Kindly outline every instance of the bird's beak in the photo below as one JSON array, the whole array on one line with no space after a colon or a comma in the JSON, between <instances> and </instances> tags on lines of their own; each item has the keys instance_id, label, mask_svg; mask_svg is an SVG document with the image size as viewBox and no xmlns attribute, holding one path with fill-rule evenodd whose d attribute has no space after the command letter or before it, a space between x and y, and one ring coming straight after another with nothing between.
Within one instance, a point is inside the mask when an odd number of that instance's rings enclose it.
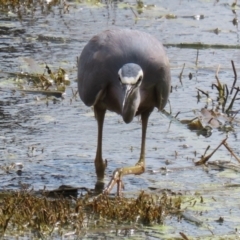
<instances>
[{"instance_id":1,"label":"bird's beak","mask_svg":"<svg viewBox=\"0 0 240 240\"><path fill-rule=\"evenodd\" d=\"M122 116L125 123L130 123L133 119L137 111L140 100L139 100L137 91L135 91L136 89L136 85L132 84L124 84L123 86L122 84L123 90L123 95L122 112Z\"/></svg>"},{"instance_id":2,"label":"bird's beak","mask_svg":"<svg viewBox=\"0 0 240 240\"><path fill-rule=\"evenodd\" d=\"M126 84L125 84L121 87L123 87L123 104L122 106L124 110L125 103L126 105L126 101L127 103L129 98L131 95L132 90L133 92L134 86L135 85Z\"/></svg>"}]
</instances>

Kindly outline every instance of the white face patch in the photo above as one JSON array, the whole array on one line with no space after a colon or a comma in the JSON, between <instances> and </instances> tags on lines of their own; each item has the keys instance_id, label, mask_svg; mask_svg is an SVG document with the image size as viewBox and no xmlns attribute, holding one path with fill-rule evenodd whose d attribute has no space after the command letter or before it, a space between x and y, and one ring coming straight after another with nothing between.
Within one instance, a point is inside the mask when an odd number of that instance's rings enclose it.
<instances>
[{"instance_id":1,"label":"white face patch","mask_svg":"<svg viewBox=\"0 0 240 240\"><path fill-rule=\"evenodd\" d=\"M137 83L138 79L141 77L143 77L143 71L140 69L137 74L138 75L130 77L122 76L122 69L120 69L118 73L119 76L121 80L122 84L128 84L126 85L130 84L133 85Z\"/></svg>"}]
</instances>

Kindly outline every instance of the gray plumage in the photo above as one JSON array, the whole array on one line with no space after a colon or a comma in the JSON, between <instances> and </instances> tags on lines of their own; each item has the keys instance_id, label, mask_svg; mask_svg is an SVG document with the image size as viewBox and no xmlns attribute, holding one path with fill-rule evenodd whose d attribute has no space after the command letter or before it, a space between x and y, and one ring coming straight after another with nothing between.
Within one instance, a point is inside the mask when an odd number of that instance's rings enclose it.
<instances>
[{"instance_id":1,"label":"gray plumage","mask_svg":"<svg viewBox=\"0 0 240 240\"><path fill-rule=\"evenodd\" d=\"M160 110L164 107L167 101L170 89L170 76L169 63L162 45L156 38L146 33L139 31L118 29L116 30L107 30L93 37L84 48L79 60L78 71L78 85L80 97L87 106L92 106L94 103L100 91L106 90L104 102L107 106L107 109L121 114L122 109L122 99L119 95L121 91L118 78L118 71L125 63L136 63L141 67L144 73L143 82L141 86L142 94L142 104L139 108L146 108L149 103Z\"/></svg>"},{"instance_id":2,"label":"gray plumage","mask_svg":"<svg viewBox=\"0 0 240 240\"><path fill-rule=\"evenodd\" d=\"M102 157L102 128L104 119L105 111L110 110L122 115L124 121L128 123L132 121L133 117L140 114L143 122L143 129L141 153L138 165L143 164L145 167L145 141L147 124L148 118L154 107L162 110L166 104L170 93L170 71L169 62L162 45L156 38L149 34L134 30L120 29L105 31L93 37L84 48L81 54L78 65L78 87L81 100L88 106L94 106L95 115L98 122L98 144L95 162L96 171L98 178L103 178L105 167Z\"/></svg>"}]
</instances>

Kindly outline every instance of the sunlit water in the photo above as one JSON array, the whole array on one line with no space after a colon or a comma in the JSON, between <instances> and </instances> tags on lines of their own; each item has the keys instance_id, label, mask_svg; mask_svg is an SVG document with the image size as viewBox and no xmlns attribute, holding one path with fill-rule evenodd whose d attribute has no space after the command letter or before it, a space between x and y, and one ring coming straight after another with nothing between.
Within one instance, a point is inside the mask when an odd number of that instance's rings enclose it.
<instances>
[{"instance_id":1,"label":"sunlit water","mask_svg":"<svg viewBox=\"0 0 240 240\"><path fill-rule=\"evenodd\" d=\"M73 186L93 188L96 180L93 161L96 149L97 127L92 110L84 105L78 97L74 98L72 92L77 90L76 77L76 61L83 47L92 36L102 30L114 27L124 27L146 31L154 35L165 44L191 43L220 44L239 47L239 27L233 24L233 19L238 17L239 9L234 13L231 8L232 1L174 1L146 1L141 13L136 10L135 1L104 3L98 4L69 2L68 12L63 5L49 7L44 3L42 9L37 3L35 13L23 14L21 22L18 16L11 12L7 14L1 13L0 20L0 59L1 63L0 74L0 123L1 129L0 166L7 166L12 163L20 163L24 166L22 175L16 175L16 168L8 173L0 171L1 189L18 189L24 185L38 189L53 189L63 184L68 184ZM173 191L191 194L198 192L207 198L215 198L223 204L206 212L200 218L204 220L210 219L213 234L235 234L235 229L240 226L239 207L233 202L231 206L227 204L230 192L225 191L221 197L218 192L206 193L203 190L212 184L218 186L227 183L240 183L237 174L222 174L218 171L195 166L194 161L199 160L209 144L212 151L227 135L214 129L211 137L207 138L190 131L186 126L155 110L150 117L147 135L146 158L146 173L140 176L128 176L124 178L125 193L146 190L150 187L161 189L167 188ZM172 116L180 112L178 119L193 119L196 115L193 110L199 111L207 104L205 95L197 104L197 88L209 92L212 98L216 99L217 90L211 88L212 83L216 83L215 73L220 64L219 79L231 88L234 76L231 64L232 59L239 72L240 49L200 49L198 53L196 49L184 49L168 46L167 51L171 65L173 91L170 97ZM118 167L135 164L140 155L141 123L137 117L131 124L125 125L119 115L108 112L105 119L103 143L103 157L109 161L105 181L108 182L114 169ZM13 84L18 72L23 71L43 73L46 63L53 69L61 67L69 74L71 85L67 90L65 98L53 102L40 95L24 94L18 91L14 92L10 90L18 88ZM157 229L155 235L149 231L139 232L137 236L145 238L149 233L150 239L158 238L168 232L175 238L180 230L191 236L212 235L208 228L200 228L185 221L180 224L174 219L165 221L172 226L167 230ZM228 142L231 148L239 155L239 125L236 118L235 132L230 132ZM210 160L234 160L226 149L221 147ZM33 59L39 64L35 67L28 67L23 57ZM221 226L216 221L221 215L227 219ZM178 77L185 63L181 84ZM240 195L235 193L232 197L236 203ZM234 110L239 110L239 101L234 104ZM217 28L221 30L218 35L212 31ZM170 112L170 105L166 105L166 111ZM165 15L178 17L166 19ZM198 19L198 15L204 15L204 19ZM189 72L194 76L189 80ZM160 170L167 166L167 171Z\"/></svg>"}]
</instances>

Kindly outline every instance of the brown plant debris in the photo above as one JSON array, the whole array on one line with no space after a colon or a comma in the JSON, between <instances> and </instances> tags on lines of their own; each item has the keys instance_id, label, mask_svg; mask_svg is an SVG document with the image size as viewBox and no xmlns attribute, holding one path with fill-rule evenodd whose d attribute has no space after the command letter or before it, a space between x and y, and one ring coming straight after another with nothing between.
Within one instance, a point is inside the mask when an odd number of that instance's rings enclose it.
<instances>
[{"instance_id":1,"label":"brown plant debris","mask_svg":"<svg viewBox=\"0 0 240 240\"><path fill-rule=\"evenodd\" d=\"M65 92L66 86L70 85L70 82L66 73L64 69L60 68L56 71L54 72L46 65L45 69L46 69L47 73L37 74L22 73L18 74L18 78L27 80L27 85L20 84L17 82L22 91L26 92L27 93L38 94L40 93L46 95L52 95L56 97L61 97L63 92ZM28 61L34 61L33 59L29 60L28 58ZM27 87L28 89L25 88Z\"/></svg>"},{"instance_id":2,"label":"brown plant debris","mask_svg":"<svg viewBox=\"0 0 240 240\"><path fill-rule=\"evenodd\" d=\"M6 14L10 12L17 14L19 20L20 20L24 17L29 15L29 13L34 14L36 14L36 8L39 7L37 6L42 7L42 13L44 13L44 8L46 11L50 11L50 8L53 6L60 6L62 5L60 0L52 0L51 2L36 0L38 1L30 0L24 0L26 1L18 0L0 0L0 10L2 13L3 14L5 13ZM68 11L68 10L67 6L63 5L64 7L64 12Z\"/></svg>"},{"instance_id":3,"label":"brown plant debris","mask_svg":"<svg viewBox=\"0 0 240 240\"><path fill-rule=\"evenodd\" d=\"M189 239L183 232L179 232L180 236L181 234L182 239L186 240L190 240Z\"/></svg>"},{"instance_id":4,"label":"brown plant debris","mask_svg":"<svg viewBox=\"0 0 240 240\"><path fill-rule=\"evenodd\" d=\"M181 198L178 196L171 197L164 193L161 195L154 195L141 192L137 198L114 198L104 195L94 198L87 194L78 198L61 198L53 199L41 196L37 196L31 192L22 191L18 192L5 192L0 194L0 236L8 234L17 236L19 234L30 230L42 238L45 236L62 236L72 231L74 235L79 235L87 229L98 229L111 224L117 223L126 224L132 223L135 224L153 224L162 223L165 217L170 214L179 213L181 206Z\"/></svg>"},{"instance_id":5,"label":"brown plant debris","mask_svg":"<svg viewBox=\"0 0 240 240\"><path fill-rule=\"evenodd\" d=\"M227 84L222 84L218 76L218 75L220 68L220 66L219 65L216 71L215 78L217 82L212 84L212 88L216 88L218 92L216 111L217 111L221 108L222 109L222 113L228 115L228 116L232 114L234 112L232 111L234 103L238 100L237 96L240 90L239 87L235 87L237 79L237 75L234 63L235 62L231 61L232 66L234 75L234 78L233 85L232 85L230 93L229 92L229 88ZM197 89L199 95L199 91L200 92L205 95L209 98L209 94L199 89ZM233 90L235 90L234 96L231 98L228 96L233 94ZM227 101L230 101L230 103L228 107L226 107Z\"/></svg>"},{"instance_id":6,"label":"brown plant debris","mask_svg":"<svg viewBox=\"0 0 240 240\"><path fill-rule=\"evenodd\" d=\"M96 213L101 217L119 221L120 222L133 222L135 223L140 222L144 224L161 223L163 222L164 217L171 213L175 213L180 210L181 202L181 198L172 198L167 196L167 194L163 194L162 196L156 196L142 192L136 199L129 199L118 197L112 199L107 196L103 194L99 197L95 198L93 202L90 204L95 213Z\"/></svg>"},{"instance_id":7,"label":"brown plant debris","mask_svg":"<svg viewBox=\"0 0 240 240\"><path fill-rule=\"evenodd\" d=\"M231 156L233 156L239 163L240 161L240 159L233 151L229 146L226 141L227 141L228 137L227 137L221 141L221 142L209 155L205 156L207 151L209 150L210 146L206 147L208 148L206 149L204 154L199 161L196 162L195 165L199 165L206 164L206 163L213 155L222 145L230 152Z\"/></svg>"},{"instance_id":8,"label":"brown plant debris","mask_svg":"<svg viewBox=\"0 0 240 240\"><path fill-rule=\"evenodd\" d=\"M213 155L226 141L227 140L227 136L224 140L222 140L220 144L214 149L212 153L206 156L205 156L207 151L209 150L210 146L206 147L208 148L206 149L204 154L199 161L196 162L195 165L199 165L206 164L206 163Z\"/></svg>"}]
</instances>

